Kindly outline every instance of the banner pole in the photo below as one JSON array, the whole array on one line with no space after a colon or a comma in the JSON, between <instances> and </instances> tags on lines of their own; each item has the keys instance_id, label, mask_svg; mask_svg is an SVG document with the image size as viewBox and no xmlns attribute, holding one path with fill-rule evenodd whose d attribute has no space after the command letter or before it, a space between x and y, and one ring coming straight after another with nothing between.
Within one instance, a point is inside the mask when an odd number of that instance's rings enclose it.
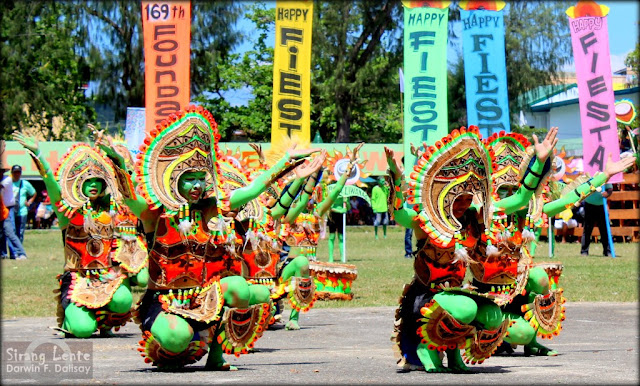
<instances>
[{"instance_id":1,"label":"banner pole","mask_svg":"<svg viewBox=\"0 0 640 386\"><path fill-rule=\"evenodd\" d=\"M603 205L605 221L607 231L607 235L609 242L611 257L614 258L616 257L614 248L612 235L610 225L609 214L608 209L607 200L604 196L603 199Z\"/></svg>"},{"instance_id":2,"label":"banner pole","mask_svg":"<svg viewBox=\"0 0 640 386\"><path fill-rule=\"evenodd\" d=\"M346 264L346 206L347 208L346 203L343 196L343 207L345 210L343 214L343 253L342 262Z\"/></svg>"}]
</instances>

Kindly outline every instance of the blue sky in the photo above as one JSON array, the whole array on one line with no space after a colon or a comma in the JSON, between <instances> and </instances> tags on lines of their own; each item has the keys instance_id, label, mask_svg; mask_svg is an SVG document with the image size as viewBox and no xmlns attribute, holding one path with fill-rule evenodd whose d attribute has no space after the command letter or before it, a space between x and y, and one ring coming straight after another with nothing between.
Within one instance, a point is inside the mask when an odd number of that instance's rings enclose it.
<instances>
[{"instance_id":1,"label":"blue sky","mask_svg":"<svg viewBox=\"0 0 640 386\"><path fill-rule=\"evenodd\" d=\"M599 4L609 7L608 23L612 70L615 71L624 68L624 60L627 54L633 50L638 42L639 28L638 24L640 8L638 1L600 1Z\"/></svg>"}]
</instances>

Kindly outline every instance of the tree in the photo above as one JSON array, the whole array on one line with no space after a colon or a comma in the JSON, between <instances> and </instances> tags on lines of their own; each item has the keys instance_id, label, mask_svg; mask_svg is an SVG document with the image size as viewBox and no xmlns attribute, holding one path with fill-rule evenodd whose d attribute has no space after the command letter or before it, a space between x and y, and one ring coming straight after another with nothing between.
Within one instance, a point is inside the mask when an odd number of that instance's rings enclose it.
<instances>
[{"instance_id":1,"label":"tree","mask_svg":"<svg viewBox=\"0 0 640 386\"><path fill-rule=\"evenodd\" d=\"M141 17L141 3L136 1L117 0L119 1L92 1L84 3L78 3L78 12L83 16L83 23L81 27L89 31L88 38L83 42L91 70L91 80L97 82L97 88L93 97L96 103L107 105L114 109L116 121L125 118L127 106L144 106L144 68L143 41Z\"/></svg>"},{"instance_id":2,"label":"tree","mask_svg":"<svg viewBox=\"0 0 640 386\"><path fill-rule=\"evenodd\" d=\"M630 68L631 72L633 73L634 79L632 86L638 86L638 74L640 74L640 43L636 43L636 47L633 51L629 53L625 59L625 65Z\"/></svg>"},{"instance_id":3,"label":"tree","mask_svg":"<svg viewBox=\"0 0 640 386\"><path fill-rule=\"evenodd\" d=\"M86 123L93 119L95 112L88 106L82 86L86 83L87 66L75 49L75 43L83 37L76 27L77 21L69 4L43 0L35 2L4 2L2 6L1 23L0 54L0 101L2 108L0 123L0 136L5 137L15 129L46 140L81 139L86 131Z\"/></svg>"},{"instance_id":4,"label":"tree","mask_svg":"<svg viewBox=\"0 0 640 386\"><path fill-rule=\"evenodd\" d=\"M378 2L358 1L315 1L314 6L312 65L312 131L319 130L325 141L348 142L352 140L366 140L371 133L392 132L399 140L400 132L398 123L400 116L397 72L402 63L402 32L398 27L403 15L401 1L387 0ZM388 113L395 110L395 114Z\"/></svg>"},{"instance_id":5,"label":"tree","mask_svg":"<svg viewBox=\"0 0 640 386\"><path fill-rule=\"evenodd\" d=\"M97 102L106 104L114 108L116 121L126 116L126 108L130 106L144 106L144 66L141 6L140 1L117 0L119 1L93 1L79 4L84 14L84 27L91 31L90 36L85 45L92 71L92 80L99 82L95 98ZM191 99L195 99L204 92L217 92L222 88L225 80L219 76L219 68L230 60L230 54L244 36L234 25L245 6L234 1L222 1L212 2L199 0L191 2Z\"/></svg>"},{"instance_id":6,"label":"tree","mask_svg":"<svg viewBox=\"0 0 640 386\"><path fill-rule=\"evenodd\" d=\"M447 84L448 90L448 113L449 131L451 131L467 125L465 82L464 64L462 56L461 54L453 69L448 70L448 80Z\"/></svg>"},{"instance_id":7,"label":"tree","mask_svg":"<svg viewBox=\"0 0 640 386\"><path fill-rule=\"evenodd\" d=\"M222 141L229 141L233 139L233 131L242 130L247 134L248 141L261 142L270 142L273 84L273 61L274 49L268 46L266 41L269 31L273 31L275 19L275 8L267 9L264 3L256 3L247 8L246 17L254 23L259 34L253 48L245 52L241 55L236 53L229 55L226 61L220 65L216 71L209 74L210 78L203 81L207 84L217 84L218 87L200 95L195 99L212 113L216 120ZM245 92L252 95L246 105L238 105L232 106L227 99L227 92Z\"/></svg>"}]
</instances>

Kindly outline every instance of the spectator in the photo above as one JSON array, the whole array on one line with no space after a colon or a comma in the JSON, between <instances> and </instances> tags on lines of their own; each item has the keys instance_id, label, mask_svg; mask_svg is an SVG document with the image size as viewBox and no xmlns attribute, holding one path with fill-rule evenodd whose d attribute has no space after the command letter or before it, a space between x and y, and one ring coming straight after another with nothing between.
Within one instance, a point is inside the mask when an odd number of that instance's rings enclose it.
<instances>
[{"instance_id":1,"label":"spectator","mask_svg":"<svg viewBox=\"0 0 640 386\"><path fill-rule=\"evenodd\" d=\"M413 258L412 242L413 230L412 228L405 228L404 249L405 247L405 258Z\"/></svg>"},{"instance_id":2,"label":"spectator","mask_svg":"<svg viewBox=\"0 0 640 386\"><path fill-rule=\"evenodd\" d=\"M26 254L21 242L16 233L15 222L15 208L16 198L13 191L13 178L8 176L1 180L0 187L2 195L3 204L8 210L8 214L2 225L3 225L2 229L3 233L0 244L0 257L4 259L7 258L7 246L9 249L9 256L13 259L21 260L26 258Z\"/></svg>"},{"instance_id":3,"label":"spectator","mask_svg":"<svg viewBox=\"0 0 640 386\"><path fill-rule=\"evenodd\" d=\"M556 236L559 236L559 241L564 243L565 242L571 243L573 240L574 231L578 224L574 218L569 218L567 219L559 217L554 220L554 227L556 231Z\"/></svg>"},{"instance_id":4,"label":"spectator","mask_svg":"<svg viewBox=\"0 0 640 386\"><path fill-rule=\"evenodd\" d=\"M384 237L386 240L387 234L387 226L389 222L388 207L388 199L389 191L387 190L384 177L379 177L377 185L373 187L371 195L372 208L375 215L374 226L375 240L378 240L378 226L382 224Z\"/></svg>"},{"instance_id":5,"label":"spectator","mask_svg":"<svg viewBox=\"0 0 640 386\"><path fill-rule=\"evenodd\" d=\"M6 244L6 240L3 229L4 225L4 221L8 218L9 214L9 209L5 207L3 196L3 185L0 184L0 254L2 259L6 259L6 250L7 246ZM2 154L4 153L4 148L5 144L3 140L0 140L0 183L4 178L4 174L8 169L5 168L2 158Z\"/></svg>"},{"instance_id":6,"label":"spectator","mask_svg":"<svg viewBox=\"0 0 640 386\"><path fill-rule=\"evenodd\" d=\"M608 198L611 194L613 190L613 185L608 183L604 185L601 193L595 192L587 197L583 202L584 208L584 229L582 237L581 251L581 255L586 256L588 255L593 227L597 224L600 231L600 237L603 248L603 256L610 256L611 251L610 250L608 232L608 225L605 221L604 206L604 202L603 198Z\"/></svg>"},{"instance_id":7,"label":"spectator","mask_svg":"<svg viewBox=\"0 0 640 386\"><path fill-rule=\"evenodd\" d=\"M13 191L15 198L16 196L14 211L15 209L15 226L16 232L21 243L24 243L24 234L26 226L29 209L36 197L36 190L28 181L21 179L22 171L22 167L19 165L13 165L11 171L11 175L13 183Z\"/></svg>"},{"instance_id":8,"label":"spectator","mask_svg":"<svg viewBox=\"0 0 640 386\"><path fill-rule=\"evenodd\" d=\"M360 203L357 197L353 196L349 199L351 207L351 208L349 212L348 213L348 221L349 225L359 225L360 218L360 214L359 207Z\"/></svg>"},{"instance_id":9,"label":"spectator","mask_svg":"<svg viewBox=\"0 0 640 386\"><path fill-rule=\"evenodd\" d=\"M39 203L36 211L35 224L34 229L46 229L51 228L53 210L50 199L46 191L42 191L43 201Z\"/></svg>"}]
</instances>

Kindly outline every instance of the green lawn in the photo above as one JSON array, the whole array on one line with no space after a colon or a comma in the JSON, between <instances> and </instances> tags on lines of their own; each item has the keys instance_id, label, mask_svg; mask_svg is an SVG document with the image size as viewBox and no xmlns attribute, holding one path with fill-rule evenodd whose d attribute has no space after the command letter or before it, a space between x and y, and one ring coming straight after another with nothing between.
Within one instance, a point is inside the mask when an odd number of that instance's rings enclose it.
<instances>
[{"instance_id":1,"label":"green lawn","mask_svg":"<svg viewBox=\"0 0 640 386\"><path fill-rule=\"evenodd\" d=\"M358 276L353 286L354 298L351 302L323 301L316 302L316 307L340 307L385 306L395 305L402 291L403 284L409 282L413 274L412 260L403 258L404 254L403 244L404 228L390 226L387 239L374 240L372 227L350 227L347 236L347 262L358 267ZM639 244L615 244L617 258L607 258L597 255L586 257L580 256L580 244L557 244L555 259L547 256L548 247L546 243L539 243L536 261L558 261L564 263L564 271L560 283L569 301L611 301L638 302L638 266ZM58 286L54 276L62 272L63 260L61 233L56 231L27 231L25 245L29 258L24 261L2 260L2 314L4 318L24 316L55 316L55 303L52 291ZM319 260L327 261L327 241L322 239L318 251ZM592 254L601 252L602 246L594 243L591 248ZM142 289L134 289L136 299L142 293ZM336 262L340 257L336 249Z\"/></svg>"}]
</instances>

